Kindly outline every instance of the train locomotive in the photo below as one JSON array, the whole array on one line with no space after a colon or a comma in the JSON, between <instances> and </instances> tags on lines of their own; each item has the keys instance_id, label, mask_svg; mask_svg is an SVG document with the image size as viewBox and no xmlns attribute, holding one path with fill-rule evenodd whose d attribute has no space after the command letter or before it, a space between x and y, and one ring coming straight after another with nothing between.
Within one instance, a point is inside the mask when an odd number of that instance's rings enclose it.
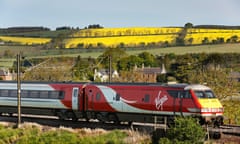
<instances>
[{"instance_id":1,"label":"train locomotive","mask_svg":"<svg viewBox=\"0 0 240 144\"><path fill-rule=\"evenodd\" d=\"M56 116L63 120L70 119L76 121L79 119L86 119L84 120L96 119L103 122L113 122L117 123L124 122L145 122L149 123L168 121L172 121L175 116L190 116L198 118L202 124L212 122L217 125L221 125L223 122L223 107L210 88L204 85L180 84L146 84L106 83L83 83L61 82L21 82L21 113L23 114ZM12 114L17 113L17 83L2 81L0 84L0 114Z\"/></svg>"}]
</instances>

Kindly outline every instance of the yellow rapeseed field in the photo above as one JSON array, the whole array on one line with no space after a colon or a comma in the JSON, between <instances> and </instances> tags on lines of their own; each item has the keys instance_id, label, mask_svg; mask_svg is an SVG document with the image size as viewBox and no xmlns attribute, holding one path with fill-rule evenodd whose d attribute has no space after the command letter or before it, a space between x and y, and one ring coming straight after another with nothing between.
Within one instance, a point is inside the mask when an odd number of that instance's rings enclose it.
<instances>
[{"instance_id":1,"label":"yellow rapeseed field","mask_svg":"<svg viewBox=\"0 0 240 144\"><path fill-rule=\"evenodd\" d=\"M177 35L171 34L167 35L158 35L140 36L127 36L111 37L85 38L74 38L66 39L65 42L65 47L68 48L72 48L77 47L78 44L83 44L84 47L88 47L90 44L92 47L96 47L99 44L101 44L105 46L106 47L110 47L114 48L121 44L123 44L129 46L137 46L143 43L146 45L150 43L164 43L166 42L171 43L176 40Z\"/></svg>"},{"instance_id":2,"label":"yellow rapeseed field","mask_svg":"<svg viewBox=\"0 0 240 144\"><path fill-rule=\"evenodd\" d=\"M5 36L0 36L0 40L1 40L5 42L9 42L18 43L22 45L26 45L41 44L45 44L51 41L51 39L49 38L41 38L25 37L21 37Z\"/></svg>"},{"instance_id":3,"label":"yellow rapeseed field","mask_svg":"<svg viewBox=\"0 0 240 144\"><path fill-rule=\"evenodd\" d=\"M100 44L106 47L112 47L112 48L116 47L121 44L123 44L129 46L136 46L143 43L146 45L150 43L164 43L166 42L171 43L176 40L177 35L182 29L183 28L165 27L151 28L137 27L133 27L131 28L114 28L92 29L88 29L80 30L70 36L74 38L70 38L64 41L66 49L67 48L72 48L77 47L79 43L80 44L84 45L84 47L88 47L90 44L92 47L96 47L99 43Z\"/></svg>"},{"instance_id":4,"label":"yellow rapeseed field","mask_svg":"<svg viewBox=\"0 0 240 144\"><path fill-rule=\"evenodd\" d=\"M202 44L202 42L206 37L210 43L214 40L217 40L219 38L224 38L224 42L225 42L233 36L238 36L239 39L240 37L240 30L231 30L215 29L196 29L192 28L194 29L188 29L187 34L185 38L185 41L190 40L188 39L193 38L192 44Z\"/></svg>"},{"instance_id":5,"label":"yellow rapeseed field","mask_svg":"<svg viewBox=\"0 0 240 144\"><path fill-rule=\"evenodd\" d=\"M181 32L185 32L183 27L131 27L129 28L110 28L88 29L82 29L69 35L61 42L65 45L65 48L75 48L79 46L86 48L91 47L98 47L98 46L115 48L120 45L127 47L134 47L152 44L158 44L167 43L171 45L175 45L176 39ZM184 40L186 45L195 45L202 44L203 40L207 38L208 42L211 43L215 40L220 39L218 38L223 38L225 43L229 39L234 36L238 36L238 42L240 39L240 30L222 29L217 29L195 28L188 28ZM42 38L28 37L4 36L0 36L0 40L6 42L11 42L23 45L45 44L51 41L51 38Z\"/></svg>"},{"instance_id":6,"label":"yellow rapeseed field","mask_svg":"<svg viewBox=\"0 0 240 144\"><path fill-rule=\"evenodd\" d=\"M77 32L71 35L71 37L100 37L119 36L142 35L151 35L168 34L172 34L179 33L182 29L183 28L173 27L132 27L128 28L111 28L93 29L88 29L80 30Z\"/></svg>"}]
</instances>

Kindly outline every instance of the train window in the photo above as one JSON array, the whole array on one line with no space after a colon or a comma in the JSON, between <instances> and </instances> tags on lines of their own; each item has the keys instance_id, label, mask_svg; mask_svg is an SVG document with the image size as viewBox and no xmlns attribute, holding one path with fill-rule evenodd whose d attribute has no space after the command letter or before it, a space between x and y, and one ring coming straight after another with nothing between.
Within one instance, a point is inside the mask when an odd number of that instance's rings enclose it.
<instances>
[{"instance_id":1,"label":"train window","mask_svg":"<svg viewBox=\"0 0 240 144\"><path fill-rule=\"evenodd\" d=\"M101 97L101 94L98 92L96 95L96 100L99 101L100 101Z\"/></svg>"},{"instance_id":2,"label":"train window","mask_svg":"<svg viewBox=\"0 0 240 144\"><path fill-rule=\"evenodd\" d=\"M191 93L188 91L183 91L185 92L184 97L185 98L191 98Z\"/></svg>"},{"instance_id":3,"label":"train window","mask_svg":"<svg viewBox=\"0 0 240 144\"><path fill-rule=\"evenodd\" d=\"M190 95L189 91L177 90L167 90L168 94L173 97L176 98L191 98L191 93Z\"/></svg>"},{"instance_id":4,"label":"train window","mask_svg":"<svg viewBox=\"0 0 240 144\"><path fill-rule=\"evenodd\" d=\"M215 98L215 97L212 91L194 91L195 95L199 98Z\"/></svg>"},{"instance_id":5,"label":"train window","mask_svg":"<svg viewBox=\"0 0 240 144\"><path fill-rule=\"evenodd\" d=\"M29 94L31 98L39 98L39 91L30 91Z\"/></svg>"},{"instance_id":6,"label":"train window","mask_svg":"<svg viewBox=\"0 0 240 144\"><path fill-rule=\"evenodd\" d=\"M64 99L65 92L63 91L59 91L59 99Z\"/></svg>"},{"instance_id":7,"label":"train window","mask_svg":"<svg viewBox=\"0 0 240 144\"><path fill-rule=\"evenodd\" d=\"M211 91L205 91L205 94L207 98L215 98L215 96L213 92Z\"/></svg>"},{"instance_id":8,"label":"train window","mask_svg":"<svg viewBox=\"0 0 240 144\"><path fill-rule=\"evenodd\" d=\"M149 102L150 100L150 95L149 94L145 94L145 96L143 100L145 102Z\"/></svg>"},{"instance_id":9,"label":"train window","mask_svg":"<svg viewBox=\"0 0 240 144\"><path fill-rule=\"evenodd\" d=\"M168 94L173 97L175 98L179 98L179 95L177 90L167 90Z\"/></svg>"},{"instance_id":10,"label":"train window","mask_svg":"<svg viewBox=\"0 0 240 144\"><path fill-rule=\"evenodd\" d=\"M76 88L73 88L73 97L77 97L78 95L78 90L80 89Z\"/></svg>"},{"instance_id":11,"label":"train window","mask_svg":"<svg viewBox=\"0 0 240 144\"><path fill-rule=\"evenodd\" d=\"M3 97L7 97L8 95L8 90L0 90L0 96Z\"/></svg>"},{"instance_id":12,"label":"train window","mask_svg":"<svg viewBox=\"0 0 240 144\"><path fill-rule=\"evenodd\" d=\"M22 90L21 93L21 97L23 98L27 98L28 96L28 91L26 90Z\"/></svg>"},{"instance_id":13,"label":"train window","mask_svg":"<svg viewBox=\"0 0 240 144\"><path fill-rule=\"evenodd\" d=\"M17 90L10 90L9 93L9 97L17 97Z\"/></svg>"},{"instance_id":14,"label":"train window","mask_svg":"<svg viewBox=\"0 0 240 144\"><path fill-rule=\"evenodd\" d=\"M194 91L195 95L199 98L204 98L205 97L203 91Z\"/></svg>"},{"instance_id":15,"label":"train window","mask_svg":"<svg viewBox=\"0 0 240 144\"><path fill-rule=\"evenodd\" d=\"M21 90L21 94L20 92L22 98L43 98L47 99L45 98L56 99L64 99L65 94L64 91L46 91L30 90ZM17 90L0 90L0 96L3 97L17 97Z\"/></svg>"},{"instance_id":16,"label":"train window","mask_svg":"<svg viewBox=\"0 0 240 144\"><path fill-rule=\"evenodd\" d=\"M59 97L59 92L57 91L49 91L49 98L52 99L58 99Z\"/></svg>"},{"instance_id":17,"label":"train window","mask_svg":"<svg viewBox=\"0 0 240 144\"><path fill-rule=\"evenodd\" d=\"M48 98L48 91L40 91L40 98L44 99Z\"/></svg>"},{"instance_id":18,"label":"train window","mask_svg":"<svg viewBox=\"0 0 240 144\"><path fill-rule=\"evenodd\" d=\"M116 95L116 101L120 101L120 94L118 92Z\"/></svg>"}]
</instances>

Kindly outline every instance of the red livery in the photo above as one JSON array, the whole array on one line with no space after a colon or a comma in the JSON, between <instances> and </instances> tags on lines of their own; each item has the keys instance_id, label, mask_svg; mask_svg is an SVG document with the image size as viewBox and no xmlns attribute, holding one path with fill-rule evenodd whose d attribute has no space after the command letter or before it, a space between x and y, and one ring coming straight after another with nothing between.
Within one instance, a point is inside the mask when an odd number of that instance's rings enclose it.
<instances>
[{"instance_id":1,"label":"red livery","mask_svg":"<svg viewBox=\"0 0 240 144\"><path fill-rule=\"evenodd\" d=\"M119 122L155 122L157 117L158 121L164 121L165 117L169 122L176 116L191 116L199 118L202 123L212 121L219 125L222 123L223 107L210 88L202 85L174 84L170 85L166 84L137 84L115 83L108 83L104 84L100 83L54 83L32 82L21 82L21 101L22 113L26 114L43 115L48 115L57 116L61 119L71 119L75 120L82 119L97 119L104 122L111 121L118 123ZM16 82L0 82L0 113L7 113L11 114L17 112L17 86Z\"/></svg>"}]
</instances>

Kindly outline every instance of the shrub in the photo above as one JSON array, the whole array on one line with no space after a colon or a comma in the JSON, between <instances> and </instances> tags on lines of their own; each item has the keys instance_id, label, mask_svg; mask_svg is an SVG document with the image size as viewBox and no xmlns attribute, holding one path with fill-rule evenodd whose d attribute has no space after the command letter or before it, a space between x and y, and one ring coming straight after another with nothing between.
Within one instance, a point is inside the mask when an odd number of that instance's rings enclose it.
<instances>
[{"instance_id":1,"label":"shrub","mask_svg":"<svg viewBox=\"0 0 240 144\"><path fill-rule=\"evenodd\" d=\"M173 143L183 143L192 144L199 143L203 143L204 137L205 137L205 133L202 127L201 127L196 119L188 117L184 118L180 117L175 119L175 123L167 132L167 137L159 140L159 143L169 143L170 140Z\"/></svg>"}]
</instances>

